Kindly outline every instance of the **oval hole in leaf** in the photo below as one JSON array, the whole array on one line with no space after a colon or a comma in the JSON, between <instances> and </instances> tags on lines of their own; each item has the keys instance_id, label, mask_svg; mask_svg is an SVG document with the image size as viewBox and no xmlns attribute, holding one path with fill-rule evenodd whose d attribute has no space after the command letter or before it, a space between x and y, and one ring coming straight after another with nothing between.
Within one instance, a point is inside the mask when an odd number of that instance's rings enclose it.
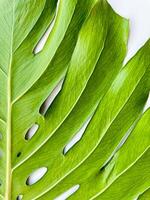
<instances>
[{"instance_id":1,"label":"oval hole in leaf","mask_svg":"<svg viewBox=\"0 0 150 200\"><path fill-rule=\"evenodd\" d=\"M29 140L34 136L37 131L39 127L39 125L38 124L34 124L27 132L25 136L25 140Z\"/></svg>"},{"instance_id":2,"label":"oval hole in leaf","mask_svg":"<svg viewBox=\"0 0 150 200\"><path fill-rule=\"evenodd\" d=\"M55 200L65 200L73 194L79 189L80 185L76 185L74 186L59 196L54 199Z\"/></svg>"},{"instance_id":3,"label":"oval hole in leaf","mask_svg":"<svg viewBox=\"0 0 150 200\"><path fill-rule=\"evenodd\" d=\"M36 170L31 174L29 176L27 179L26 184L28 185L32 185L39 181L41 178L42 180L42 177L46 174L47 170L47 168L45 167L41 167L43 168L40 168Z\"/></svg>"},{"instance_id":4,"label":"oval hole in leaf","mask_svg":"<svg viewBox=\"0 0 150 200\"><path fill-rule=\"evenodd\" d=\"M33 52L35 55L41 52L44 47L49 36L53 28L55 21L54 19L56 18L54 18L49 26L39 41L33 51Z\"/></svg>"},{"instance_id":5,"label":"oval hole in leaf","mask_svg":"<svg viewBox=\"0 0 150 200\"><path fill-rule=\"evenodd\" d=\"M53 90L46 100L44 102L40 108L40 110L39 111L41 115L45 115L47 111L58 94L61 90L63 83L64 79L62 80L61 80Z\"/></svg>"},{"instance_id":6,"label":"oval hole in leaf","mask_svg":"<svg viewBox=\"0 0 150 200\"><path fill-rule=\"evenodd\" d=\"M20 157L21 156L21 152L18 152L17 157Z\"/></svg>"},{"instance_id":7,"label":"oval hole in leaf","mask_svg":"<svg viewBox=\"0 0 150 200\"><path fill-rule=\"evenodd\" d=\"M44 47L47 41L49 36L53 29L56 19L58 11L59 4L60 0L58 0L57 5L56 12L54 17L52 21L47 29L37 44L33 51L33 52L35 55L42 51L42 50Z\"/></svg>"},{"instance_id":8,"label":"oval hole in leaf","mask_svg":"<svg viewBox=\"0 0 150 200\"><path fill-rule=\"evenodd\" d=\"M17 200L22 200L23 199L23 195L18 195L16 199Z\"/></svg>"},{"instance_id":9,"label":"oval hole in leaf","mask_svg":"<svg viewBox=\"0 0 150 200\"><path fill-rule=\"evenodd\" d=\"M80 142L80 140L82 137L87 127L90 122L93 115L83 124L83 125L79 131L77 133L72 139L65 147L63 151L64 156L79 140Z\"/></svg>"},{"instance_id":10,"label":"oval hole in leaf","mask_svg":"<svg viewBox=\"0 0 150 200\"><path fill-rule=\"evenodd\" d=\"M0 178L0 188L2 185L2 180Z\"/></svg>"},{"instance_id":11,"label":"oval hole in leaf","mask_svg":"<svg viewBox=\"0 0 150 200\"><path fill-rule=\"evenodd\" d=\"M124 135L119 143L114 150L110 156L103 165L100 170L101 171L107 167L117 152L123 145L125 143L132 131L136 126L140 118L138 118L132 125L128 130L125 135Z\"/></svg>"}]
</instances>

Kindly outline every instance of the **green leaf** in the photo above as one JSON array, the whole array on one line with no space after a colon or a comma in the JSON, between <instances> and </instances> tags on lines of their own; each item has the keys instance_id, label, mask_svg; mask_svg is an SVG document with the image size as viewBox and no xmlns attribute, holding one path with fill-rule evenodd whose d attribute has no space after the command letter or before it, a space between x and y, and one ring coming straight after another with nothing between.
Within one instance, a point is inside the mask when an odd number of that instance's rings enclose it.
<instances>
[{"instance_id":1,"label":"green leaf","mask_svg":"<svg viewBox=\"0 0 150 200\"><path fill-rule=\"evenodd\" d=\"M139 196L138 200L148 200L150 196L150 189L147 190L142 194Z\"/></svg>"},{"instance_id":2,"label":"green leaf","mask_svg":"<svg viewBox=\"0 0 150 200\"><path fill-rule=\"evenodd\" d=\"M0 0L0 46L1 50L0 57L0 184L0 199L24 199L28 200L33 199L55 199L65 192L73 188L75 192L67 198L74 199L130 200L146 198L147 190L150 186L150 164L149 160L150 130L149 122L150 118L150 110L143 112L150 90L150 63L148 58L150 50L150 41L148 41L124 67L123 63L126 55L128 36L128 21L114 12L106 0L58 0L19 0ZM74 144L70 144L78 135L78 141ZM39 177L33 177L39 172ZM40 47L42 40L44 47ZM55 98L54 93L58 93Z\"/></svg>"}]
</instances>

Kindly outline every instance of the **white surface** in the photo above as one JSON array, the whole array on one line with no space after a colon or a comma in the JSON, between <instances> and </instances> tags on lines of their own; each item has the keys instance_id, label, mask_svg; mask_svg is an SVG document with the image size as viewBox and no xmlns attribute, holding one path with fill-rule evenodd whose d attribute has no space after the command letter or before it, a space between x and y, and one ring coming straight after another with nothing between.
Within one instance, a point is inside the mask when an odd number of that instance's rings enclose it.
<instances>
[{"instance_id":1,"label":"white surface","mask_svg":"<svg viewBox=\"0 0 150 200\"><path fill-rule=\"evenodd\" d=\"M82 137L87 127L91 120L93 115L83 124L83 125L79 131L79 132L76 133L76 134L69 143L65 146L64 151L64 153L63 151L64 155L79 141Z\"/></svg>"},{"instance_id":2,"label":"white surface","mask_svg":"<svg viewBox=\"0 0 150 200\"><path fill-rule=\"evenodd\" d=\"M128 19L130 19L130 34L128 47L128 51L127 60L132 57L135 53L150 37L150 0L108 0L108 1L116 12L120 14L122 16Z\"/></svg>"},{"instance_id":3,"label":"white surface","mask_svg":"<svg viewBox=\"0 0 150 200\"><path fill-rule=\"evenodd\" d=\"M69 197L78 190L80 186L78 185L76 185L74 186L59 196L54 199L55 200L64 200L68 198Z\"/></svg>"},{"instance_id":4,"label":"white surface","mask_svg":"<svg viewBox=\"0 0 150 200\"><path fill-rule=\"evenodd\" d=\"M128 45L128 52L125 61L126 62L141 48L146 41L150 39L150 0L108 0L108 1L112 7L117 13L126 18L129 19L130 25L130 31ZM150 107L150 94L144 109L144 110L144 111Z\"/></svg>"},{"instance_id":5,"label":"white surface","mask_svg":"<svg viewBox=\"0 0 150 200\"><path fill-rule=\"evenodd\" d=\"M29 185L33 185L34 184L42 178L46 173L48 169L45 167L41 167L43 168L40 168L36 170L33 172L31 173L33 174L30 174L26 182L28 186Z\"/></svg>"},{"instance_id":6,"label":"white surface","mask_svg":"<svg viewBox=\"0 0 150 200\"><path fill-rule=\"evenodd\" d=\"M60 0L58 0L57 5L56 13L55 16L50 25L46 31L43 36L38 43L35 48L33 52L35 53L33 54L37 54L41 51L42 51L43 48L46 43L49 36L52 31L53 28L55 23L58 11L59 3L60 5Z\"/></svg>"}]
</instances>

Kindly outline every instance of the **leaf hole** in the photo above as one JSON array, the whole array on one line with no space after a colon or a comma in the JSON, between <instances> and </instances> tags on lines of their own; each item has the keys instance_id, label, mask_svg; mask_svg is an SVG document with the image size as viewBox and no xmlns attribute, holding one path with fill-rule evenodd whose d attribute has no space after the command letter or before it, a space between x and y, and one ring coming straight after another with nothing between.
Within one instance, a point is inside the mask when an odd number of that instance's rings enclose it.
<instances>
[{"instance_id":1,"label":"leaf hole","mask_svg":"<svg viewBox=\"0 0 150 200\"><path fill-rule=\"evenodd\" d=\"M16 199L17 200L22 200L23 199L23 195L18 195Z\"/></svg>"},{"instance_id":2,"label":"leaf hole","mask_svg":"<svg viewBox=\"0 0 150 200\"><path fill-rule=\"evenodd\" d=\"M150 109L150 92L148 97L147 100L147 101L143 110L143 114L146 110L148 110L149 107Z\"/></svg>"},{"instance_id":3,"label":"leaf hole","mask_svg":"<svg viewBox=\"0 0 150 200\"><path fill-rule=\"evenodd\" d=\"M62 79L56 86L48 97L44 102L40 108L39 112L41 115L45 115L47 111L56 97L59 93L61 91L64 79Z\"/></svg>"},{"instance_id":4,"label":"leaf hole","mask_svg":"<svg viewBox=\"0 0 150 200\"><path fill-rule=\"evenodd\" d=\"M39 125L38 124L34 124L27 132L25 136L25 140L30 140L35 134L39 128Z\"/></svg>"},{"instance_id":5,"label":"leaf hole","mask_svg":"<svg viewBox=\"0 0 150 200\"><path fill-rule=\"evenodd\" d=\"M126 141L134 128L139 120L141 118L139 118L136 120L135 121L132 125L128 130L125 135L124 135L119 143L114 150L110 156L103 165L100 170L101 171L103 171L111 162L115 156L116 154Z\"/></svg>"},{"instance_id":6,"label":"leaf hole","mask_svg":"<svg viewBox=\"0 0 150 200\"><path fill-rule=\"evenodd\" d=\"M107 161L100 169L101 172L105 170L109 164L110 164L114 157L114 155L112 155L109 159L108 161L107 159Z\"/></svg>"},{"instance_id":7,"label":"leaf hole","mask_svg":"<svg viewBox=\"0 0 150 200\"><path fill-rule=\"evenodd\" d=\"M21 152L20 151L17 155L17 157L20 157L21 156Z\"/></svg>"},{"instance_id":8,"label":"leaf hole","mask_svg":"<svg viewBox=\"0 0 150 200\"><path fill-rule=\"evenodd\" d=\"M57 5L56 12L54 17L52 21L47 29L41 38L38 42L36 46L33 51L34 55L35 55L41 52L43 49L52 31L55 24L56 19L58 11L59 4L60 0L58 0Z\"/></svg>"},{"instance_id":9,"label":"leaf hole","mask_svg":"<svg viewBox=\"0 0 150 200\"><path fill-rule=\"evenodd\" d=\"M63 151L64 156L76 143L80 141L87 127L91 120L93 115L83 124L83 126L81 128L72 139L65 147Z\"/></svg>"},{"instance_id":10,"label":"leaf hole","mask_svg":"<svg viewBox=\"0 0 150 200\"><path fill-rule=\"evenodd\" d=\"M36 170L31 174L30 174L28 178L27 177L26 185L29 185L30 186L34 184L43 178L43 177L47 172L48 169L45 167L41 167L43 168L40 168Z\"/></svg>"},{"instance_id":11,"label":"leaf hole","mask_svg":"<svg viewBox=\"0 0 150 200\"><path fill-rule=\"evenodd\" d=\"M34 55L38 54L39 53L43 50L44 47L51 32L53 28L54 24L54 18L51 23L41 38L37 44L33 51Z\"/></svg>"},{"instance_id":12,"label":"leaf hole","mask_svg":"<svg viewBox=\"0 0 150 200\"><path fill-rule=\"evenodd\" d=\"M59 196L54 199L55 200L65 200L75 193L78 189L79 189L80 185L76 185L74 186L65 192L63 193Z\"/></svg>"}]
</instances>

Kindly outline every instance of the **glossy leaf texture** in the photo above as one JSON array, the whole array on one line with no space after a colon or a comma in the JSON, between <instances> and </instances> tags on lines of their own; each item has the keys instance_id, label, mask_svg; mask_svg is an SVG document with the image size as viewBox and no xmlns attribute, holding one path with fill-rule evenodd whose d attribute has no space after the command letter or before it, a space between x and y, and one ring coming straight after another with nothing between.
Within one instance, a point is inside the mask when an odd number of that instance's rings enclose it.
<instances>
[{"instance_id":1,"label":"glossy leaf texture","mask_svg":"<svg viewBox=\"0 0 150 200\"><path fill-rule=\"evenodd\" d=\"M124 60L126 55L129 30L129 22L114 12L106 0L27 0L0 0L0 46L1 50L0 55L0 199L9 200L21 199L26 200L63 200L62 193L73 191L65 198L87 200L91 199L110 200L147 200L150 194L149 190L150 186L150 110L145 108L150 89L150 42L149 40L124 67Z\"/></svg>"}]
</instances>

